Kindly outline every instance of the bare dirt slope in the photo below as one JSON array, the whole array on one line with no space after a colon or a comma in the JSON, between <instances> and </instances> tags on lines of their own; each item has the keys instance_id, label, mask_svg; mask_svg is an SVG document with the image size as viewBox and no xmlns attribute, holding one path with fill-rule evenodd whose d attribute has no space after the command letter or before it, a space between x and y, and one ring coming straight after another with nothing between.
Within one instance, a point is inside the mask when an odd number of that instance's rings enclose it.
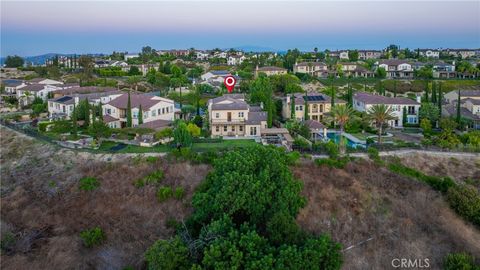
<instances>
[{"instance_id":1,"label":"bare dirt slope","mask_svg":"<svg viewBox=\"0 0 480 270\"><path fill-rule=\"evenodd\" d=\"M304 229L314 233L328 232L346 248L355 245L373 237L373 239L344 252L345 261L342 269L390 269L392 259L397 258L423 259L429 258L432 269L441 269L441 262L446 254L456 251L466 251L480 257L480 231L465 222L450 210L443 197L426 185L401 176L396 175L367 161L363 160L348 164L343 170L317 166L311 163L294 168L294 174L304 182L304 194L308 200L307 206L301 210L297 220Z\"/></svg>"},{"instance_id":2,"label":"bare dirt slope","mask_svg":"<svg viewBox=\"0 0 480 270\"><path fill-rule=\"evenodd\" d=\"M172 219L180 220L191 213L190 203L192 191L210 169L208 165L194 165L160 160L152 164L139 158L119 155L112 161L106 161L100 156L76 153L26 139L13 132L2 129L1 134L2 155L1 164L2 195L1 200L1 220L2 234L9 232L16 235L17 241L10 251L1 255L1 269L121 269L126 266L142 267L144 251L156 240L170 237L174 232L166 226L167 220ZM156 187L152 186L137 188L132 185L134 181L157 169L164 169L165 179L161 184L175 187L183 186L188 194L182 201L171 199L160 204L155 197ZM84 247L79 236L81 231L98 226L105 231L107 238L105 244L91 249ZM94 176L101 181L101 188L90 192L78 190L78 180L85 176Z\"/></svg>"}]
</instances>

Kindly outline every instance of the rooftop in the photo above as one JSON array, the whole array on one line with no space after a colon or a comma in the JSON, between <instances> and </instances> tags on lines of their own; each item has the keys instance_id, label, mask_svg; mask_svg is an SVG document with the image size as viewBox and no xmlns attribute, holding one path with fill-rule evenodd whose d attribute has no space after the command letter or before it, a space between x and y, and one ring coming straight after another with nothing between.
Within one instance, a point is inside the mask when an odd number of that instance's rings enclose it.
<instances>
[{"instance_id":1,"label":"rooftop","mask_svg":"<svg viewBox=\"0 0 480 270\"><path fill-rule=\"evenodd\" d=\"M354 95L354 99L358 101L362 102L366 104L392 104L411 105L421 105L417 101L409 99L410 98L400 97L389 97L362 92L359 92Z\"/></svg>"},{"instance_id":2,"label":"rooftop","mask_svg":"<svg viewBox=\"0 0 480 270\"><path fill-rule=\"evenodd\" d=\"M130 94L130 100L131 108L138 108L141 106L143 111L144 110L148 110L148 109L162 101L167 101L173 104L173 101L158 97L139 94ZM117 108L123 109L127 109L128 99L128 94L125 93L107 103L108 104Z\"/></svg>"}]
</instances>

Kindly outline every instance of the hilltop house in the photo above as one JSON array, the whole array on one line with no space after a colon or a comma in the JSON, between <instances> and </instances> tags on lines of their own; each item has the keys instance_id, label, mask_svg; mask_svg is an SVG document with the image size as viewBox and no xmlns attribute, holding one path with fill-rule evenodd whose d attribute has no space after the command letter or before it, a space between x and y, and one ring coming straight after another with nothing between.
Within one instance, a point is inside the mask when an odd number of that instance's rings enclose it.
<instances>
[{"instance_id":1,"label":"hilltop house","mask_svg":"<svg viewBox=\"0 0 480 270\"><path fill-rule=\"evenodd\" d=\"M331 109L331 97L325 94L321 93L310 93L306 94L302 93L294 93L292 99L292 94L287 95L286 97L282 98L282 117L285 119L292 119L292 114L291 110L292 106L292 101L294 102L295 112L295 119L300 121L305 119L305 109L308 109L308 113L309 119L318 121L322 121L324 119L325 115L330 113ZM335 105L344 105L347 103L341 99L335 98ZM308 108L305 107L306 104Z\"/></svg>"},{"instance_id":2,"label":"hilltop house","mask_svg":"<svg viewBox=\"0 0 480 270\"><path fill-rule=\"evenodd\" d=\"M460 90L460 113L462 118L469 120L469 126L475 129L480 129L480 90ZM451 91L445 94L444 97L448 104L442 107L442 115L448 117L456 117L457 113L457 107L458 91L454 90L456 91Z\"/></svg>"},{"instance_id":3,"label":"hilltop house","mask_svg":"<svg viewBox=\"0 0 480 270\"><path fill-rule=\"evenodd\" d=\"M455 65L441 62L437 62L439 63L434 63L432 68L433 70L433 77L436 78L456 78Z\"/></svg>"},{"instance_id":4,"label":"hilltop house","mask_svg":"<svg viewBox=\"0 0 480 270\"><path fill-rule=\"evenodd\" d=\"M322 62L299 62L301 63L296 63L293 67L293 72L296 73L301 73L308 74L313 76L322 77L323 75L328 73L328 69L326 64Z\"/></svg>"},{"instance_id":5,"label":"hilltop house","mask_svg":"<svg viewBox=\"0 0 480 270\"><path fill-rule=\"evenodd\" d=\"M430 49L421 49L419 50L418 51L420 56L422 56L430 58L439 58L440 56L440 50Z\"/></svg>"},{"instance_id":6,"label":"hilltop house","mask_svg":"<svg viewBox=\"0 0 480 270\"><path fill-rule=\"evenodd\" d=\"M381 57L382 56L382 52L377 50L358 50L359 56L359 60L377 59Z\"/></svg>"},{"instance_id":7,"label":"hilltop house","mask_svg":"<svg viewBox=\"0 0 480 270\"><path fill-rule=\"evenodd\" d=\"M5 88L5 93L11 95L12 95L16 94L17 90L22 87L26 85L24 81L19 80L15 80L11 79L13 80L3 80L2 83L4 84Z\"/></svg>"},{"instance_id":8,"label":"hilltop house","mask_svg":"<svg viewBox=\"0 0 480 270\"><path fill-rule=\"evenodd\" d=\"M256 137L260 137L262 129L267 129L267 113L263 111L259 106L250 106L245 100L244 94L227 94L220 97L210 99L207 104L208 106L208 118L212 137L223 136L235 136Z\"/></svg>"},{"instance_id":9,"label":"hilltop house","mask_svg":"<svg viewBox=\"0 0 480 270\"><path fill-rule=\"evenodd\" d=\"M368 112L374 104L375 105L384 104L391 108L392 114L397 118L387 123L391 127L402 127L404 122L411 124L419 124L419 115L420 103L411 99L402 97L389 97L362 92L357 92L353 97L353 108L358 111L363 112ZM404 110L406 114L406 119L403 119Z\"/></svg>"},{"instance_id":10,"label":"hilltop house","mask_svg":"<svg viewBox=\"0 0 480 270\"><path fill-rule=\"evenodd\" d=\"M259 73L263 73L267 75L267 76L276 75L287 74L287 69L279 67L274 66L270 66L260 67L256 66L255 73L255 77L258 77Z\"/></svg>"},{"instance_id":11,"label":"hilltop house","mask_svg":"<svg viewBox=\"0 0 480 270\"><path fill-rule=\"evenodd\" d=\"M247 58L243 55L230 55L227 60L227 64L230 65L239 65L243 63L243 61Z\"/></svg>"},{"instance_id":12,"label":"hilltop house","mask_svg":"<svg viewBox=\"0 0 480 270\"><path fill-rule=\"evenodd\" d=\"M349 77L349 76L354 77L374 77L374 72L371 71L360 65L356 63L348 62L341 62L343 63L338 63L341 65L344 76Z\"/></svg>"},{"instance_id":13,"label":"hilltop house","mask_svg":"<svg viewBox=\"0 0 480 270\"><path fill-rule=\"evenodd\" d=\"M27 81L27 84L33 84L50 85L63 85L64 83L60 81L50 79L42 78L34 78Z\"/></svg>"},{"instance_id":14,"label":"hilltop house","mask_svg":"<svg viewBox=\"0 0 480 270\"><path fill-rule=\"evenodd\" d=\"M156 96L151 96L139 94L131 94L130 99L132 118L132 126L135 127L139 126L142 127L147 127L155 129L164 127L170 124L174 119L174 101L172 100ZM127 127L127 114L128 94L123 94L103 105L103 120L110 128L122 128ZM139 122L139 114L143 113L143 124Z\"/></svg>"},{"instance_id":15,"label":"hilltop house","mask_svg":"<svg viewBox=\"0 0 480 270\"><path fill-rule=\"evenodd\" d=\"M408 61L402 60L391 59L389 60L383 60L376 63L377 68L384 68L387 74L387 78L412 79L414 74L413 70L412 65L407 62Z\"/></svg>"},{"instance_id":16,"label":"hilltop house","mask_svg":"<svg viewBox=\"0 0 480 270\"><path fill-rule=\"evenodd\" d=\"M74 89L68 89L71 91L60 90L54 91L54 98L48 100L48 104L47 106L50 118L57 119L68 119L70 118L75 106L77 106L81 100L88 100L89 104L94 105L105 104L118 97L124 93L114 88L88 87L79 87Z\"/></svg>"},{"instance_id":17,"label":"hilltop house","mask_svg":"<svg viewBox=\"0 0 480 270\"><path fill-rule=\"evenodd\" d=\"M203 81L207 81L212 78L218 76L227 76L232 74L229 71L225 70L211 70L201 75L201 80Z\"/></svg>"}]
</instances>

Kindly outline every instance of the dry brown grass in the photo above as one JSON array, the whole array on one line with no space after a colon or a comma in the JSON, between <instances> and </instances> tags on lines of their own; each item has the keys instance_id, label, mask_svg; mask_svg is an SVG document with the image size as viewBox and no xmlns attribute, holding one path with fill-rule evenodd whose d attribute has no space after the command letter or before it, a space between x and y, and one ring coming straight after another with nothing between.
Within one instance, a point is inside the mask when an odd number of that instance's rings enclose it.
<instances>
[{"instance_id":1,"label":"dry brown grass","mask_svg":"<svg viewBox=\"0 0 480 270\"><path fill-rule=\"evenodd\" d=\"M308 198L308 204L300 213L297 219L302 228L314 233L329 233L346 248L374 236L373 240L344 252L345 260L343 269L389 269L393 258L429 258L433 269L440 269L442 259L447 253L455 251L468 251L480 257L480 231L466 223L449 209L442 196L425 185L397 175L366 161L357 161L350 164L343 170L319 167L311 163L294 168L295 175L305 183L303 194Z\"/></svg>"},{"instance_id":2,"label":"dry brown grass","mask_svg":"<svg viewBox=\"0 0 480 270\"><path fill-rule=\"evenodd\" d=\"M2 169L2 182L7 187L2 197L1 220L17 237L17 242L9 254L2 254L1 265L2 269L118 269L130 265L138 268L142 266L144 251L156 240L170 237L174 231L166 226L167 219L182 220L191 213L190 201L193 191L210 169L208 165L191 165L187 163L166 162L161 159L154 164L146 162L138 162L133 158L124 158L122 162L111 162L99 161L94 158L71 157L72 153L53 153L48 145L32 144L30 151L33 155L50 152L50 157L43 157L39 168L30 166L19 168L14 167L19 160L32 158L21 155L2 161L2 167L9 170L8 174ZM155 195L157 186L147 186L138 189L133 185L134 181L158 169L165 171L165 178L161 184L176 187L183 186L187 195L182 201L170 199L162 203L158 202ZM101 227L106 233L107 240L103 245L90 249L84 247L79 236L80 231L97 226ZM102 183L99 189L90 192L78 190L78 180L86 176L94 176ZM57 170L55 157L60 154L58 163L63 164L64 172ZM73 163L71 169L64 171L70 157ZM48 184L55 179L55 186ZM53 175L41 171L52 171Z\"/></svg>"}]
</instances>

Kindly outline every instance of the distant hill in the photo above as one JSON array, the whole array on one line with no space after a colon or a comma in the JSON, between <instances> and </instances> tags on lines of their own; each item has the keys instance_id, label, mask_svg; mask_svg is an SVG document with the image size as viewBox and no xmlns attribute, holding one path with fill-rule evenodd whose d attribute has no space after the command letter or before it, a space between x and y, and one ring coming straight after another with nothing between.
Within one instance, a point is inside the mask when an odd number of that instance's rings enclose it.
<instances>
[{"instance_id":1,"label":"distant hill","mask_svg":"<svg viewBox=\"0 0 480 270\"><path fill-rule=\"evenodd\" d=\"M25 63L31 63L35 65L41 65L45 63L46 61L47 60L52 58L56 56L56 55L61 56L73 56L74 54L51 53L50 53L46 53L48 54L44 54L35 56L29 56L23 57L25 61ZM0 60L0 65L3 65L6 58L7 57L1 57ZM97 56L102 56L105 54L100 54L96 53L94 54L90 54L88 55Z\"/></svg>"}]
</instances>

